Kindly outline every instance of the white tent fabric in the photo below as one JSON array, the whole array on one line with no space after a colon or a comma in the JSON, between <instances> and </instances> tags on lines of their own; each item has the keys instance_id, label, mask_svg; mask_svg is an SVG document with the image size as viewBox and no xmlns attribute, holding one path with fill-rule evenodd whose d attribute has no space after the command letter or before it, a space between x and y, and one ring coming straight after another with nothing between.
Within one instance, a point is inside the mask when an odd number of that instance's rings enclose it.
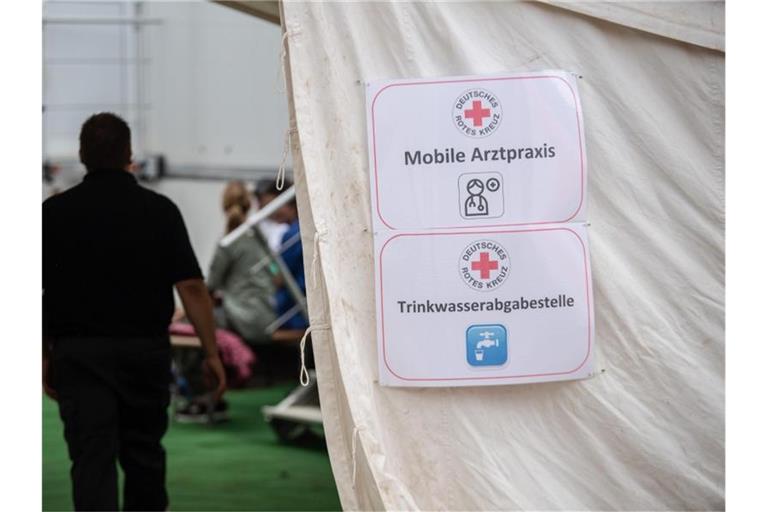
<instances>
[{"instance_id":1,"label":"white tent fabric","mask_svg":"<svg viewBox=\"0 0 768 512\"><path fill-rule=\"evenodd\" d=\"M642 2L608 1L594 2L572 1L537 0L569 10L654 34L710 49L725 51L724 20L724 2L720 1L703 2L699 1L646 1Z\"/></svg>"},{"instance_id":2,"label":"white tent fabric","mask_svg":"<svg viewBox=\"0 0 768 512\"><path fill-rule=\"evenodd\" d=\"M631 28L542 3L289 3L281 4L287 47L286 74L292 117L292 141L306 263L314 347L328 447L342 504L347 509L511 510L536 509L708 510L724 508L724 93L724 53L702 44ZM377 385L377 358L364 82L371 79L477 74L559 68L579 72L589 163L589 214L595 300L597 368L605 370L589 380L489 388L420 389L386 388ZM697 2L703 18L716 19L723 6ZM687 5L668 14L696 11ZM648 17L658 11L637 5Z\"/></svg>"}]
</instances>

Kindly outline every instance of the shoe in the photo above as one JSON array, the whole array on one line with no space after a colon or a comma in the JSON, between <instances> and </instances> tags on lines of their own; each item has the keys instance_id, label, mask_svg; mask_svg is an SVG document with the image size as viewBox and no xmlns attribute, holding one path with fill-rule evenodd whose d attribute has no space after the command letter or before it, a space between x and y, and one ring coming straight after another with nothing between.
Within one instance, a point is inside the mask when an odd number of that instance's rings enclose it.
<instances>
[{"instance_id":1,"label":"shoe","mask_svg":"<svg viewBox=\"0 0 768 512\"><path fill-rule=\"evenodd\" d=\"M228 421L230 418L228 414L228 403L224 399L220 399L215 405L213 413L213 418L215 422L221 422Z\"/></svg>"},{"instance_id":2,"label":"shoe","mask_svg":"<svg viewBox=\"0 0 768 512\"><path fill-rule=\"evenodd\" d=\"M205 405L201 403L190 401L183 408L175 410L174 419L180 423L208 423L209 419L207 414Z\"/></svg>"},{"instance_id":3,"label":"shoe","mask_svg":"<svg viewBox=\"0 0 768 512\"><path fill-rule=\"evenodd\" d=\"M209 414L208 405L200 401L189 401L183 408L176 410L174 417L180 423L207 423L212 422L217 423L229 420L228 412L228 405L224 400L220 400L215 406L211 414Z\"/></svg>"}]
</instances>

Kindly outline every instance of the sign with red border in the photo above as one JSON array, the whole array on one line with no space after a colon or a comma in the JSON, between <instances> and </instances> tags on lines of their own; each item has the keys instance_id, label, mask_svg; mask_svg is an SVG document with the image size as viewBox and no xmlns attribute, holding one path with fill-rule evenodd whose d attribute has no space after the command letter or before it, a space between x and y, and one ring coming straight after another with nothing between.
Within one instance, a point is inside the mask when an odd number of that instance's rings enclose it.
<instances>
[{"instance_id":1,"label":"sign with red border","mask_svg":"<svg viewBox=\"0 0 768 512\"><path fill-rule=\"evenodd\" d=\"M372 201L374 224L391 229L453 229L465 227L506 227L522 225L560 223L585 220L586 162L581 107L576 81L572 74L561 71L545 71L482 77L458 77L424 80L395 80L368 84L368 121ZM480 184L462 182L461 176L473 172ZM499 188L494 194L487 186L489 180Z\"/></svg>"},{"instance_id":2,"label":"sign with red border","mask_svg":"<svg viewBox=\"0 0 768 512\"><path fill-rule=\"evenodd\" d=\"M440 232L393 232L376 240L376 289L380 379L381 384L400 386L439 386L512 384L584 378L592 372L593 319L591 280L585 227L548 225L540 227ZM467 290L466 274L482 286ZM492 333L486 337L472 338L470 334L476 326L478 334ZM492 336L494 332L505 333L502 341ZM489 288L481 285L494 281L496 285ZM496 331L482 326L498 326Z\"/></svg>"},{"instance_id":3,"label":"sign with red border","mask_svg":"<svg viewBox=\"0 0 768 512\"><path fill-rule=\"evenodd\" d=\"M478 386L581 379L593 372L594 318L586 218L587 172L581 106L575 76L562 70L497 75L395 80L367 84L367 100L371 197L374 246L379 383L391 386Z\"/></svg>"}]
</instances>

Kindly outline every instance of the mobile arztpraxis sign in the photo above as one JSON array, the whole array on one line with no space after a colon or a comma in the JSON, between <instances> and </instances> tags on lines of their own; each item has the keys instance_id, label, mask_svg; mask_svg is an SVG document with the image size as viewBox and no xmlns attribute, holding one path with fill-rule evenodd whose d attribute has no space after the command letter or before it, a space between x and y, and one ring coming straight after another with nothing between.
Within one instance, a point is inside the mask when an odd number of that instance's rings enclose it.
<instances>
[{"instance_id":1,"label":"mobile arztpraxis sign","mask_svg":"<svg viewBox=\"0 0 768 512\"><path fill-rule=\"evenodd\" d=\"M380 383L402 386L486 385L584 378L591 373L594 337L589 254L585 223L587 173L581 108L575 78L567 72L549 71L533 73L388 81L368 84L367 99L372 212L375 246L375 267Z\"/></svg>"}]
</instances>

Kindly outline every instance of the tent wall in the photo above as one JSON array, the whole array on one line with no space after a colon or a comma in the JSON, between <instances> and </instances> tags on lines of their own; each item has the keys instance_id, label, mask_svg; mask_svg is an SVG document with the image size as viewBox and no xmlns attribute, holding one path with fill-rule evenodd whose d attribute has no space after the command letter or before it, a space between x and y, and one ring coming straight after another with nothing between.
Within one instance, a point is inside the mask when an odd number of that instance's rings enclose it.
<instances>
[{"instance_id":1,"label":"tent wall","mask_svg":"<svg viewBox=\"0 0 768 512\"><path fill-rule=\"evenodd\" d=\"M723 53L541 3L288 3L282 4L294 163L297 180L314 346L328 446L342 503L346 509L723 509L724 503L724 344ZM372 79L477 74L554 68L576 71L584 77L580 84L590 171L590 234L595 297L597 367L605 371L586 381L488 388L424 389L384 388L378 385L364 81Z\"/></svg>"},{"instance_id":2,"label":"tent wall","mask_svg":"<svg viewBox=\"0 0 768 512\"><path fill-rule=\"evenodd\" d=\"M565 9L650 33L705 48L721 51L725 51L724 20L724 2L713 0L705 2L697 1L649 1L641 2L599 1L595 2L579 1L537 0Z\"/></svg>"}]
</instances>

